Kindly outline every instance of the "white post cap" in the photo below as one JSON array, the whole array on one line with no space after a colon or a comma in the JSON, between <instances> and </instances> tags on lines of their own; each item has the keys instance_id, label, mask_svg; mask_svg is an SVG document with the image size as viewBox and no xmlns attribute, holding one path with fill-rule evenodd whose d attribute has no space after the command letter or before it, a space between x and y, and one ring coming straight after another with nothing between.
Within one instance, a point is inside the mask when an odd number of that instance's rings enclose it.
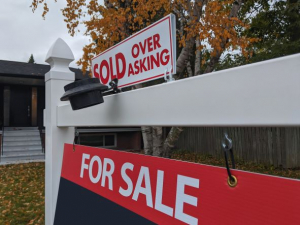
<instances>
[{"instance_id":1,"label":"white post cap","mask_svg":"<svg viewBox=\"0 0 300 225\"><path fill-rule=\"evenodd\" d=\"M73 80L74 82L75 75L74 77L74 73L69 70L69 64L74 60L74 56L72 51L65 41L64 41L60 38L58 38L50 48L47 54L46 59L45 61L50 64L51 68L51 70L47 73L45 77L45 81L49 80L50 79L54 79ZM55 76L59 73L61 75L57 76ZM72 73L72 76L70 76L70 73Z\"/></svg>"}]
</instances>

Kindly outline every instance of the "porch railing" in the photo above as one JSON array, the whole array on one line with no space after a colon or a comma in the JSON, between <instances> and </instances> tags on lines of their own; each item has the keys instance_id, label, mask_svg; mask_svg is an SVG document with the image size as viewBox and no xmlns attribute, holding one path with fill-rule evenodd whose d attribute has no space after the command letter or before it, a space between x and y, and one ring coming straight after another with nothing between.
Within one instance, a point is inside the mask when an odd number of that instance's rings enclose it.
<instances>
[{"instance_id":1,"label":"porch railing","mask_svg":"<svg viewBox=\"0 0 300 225\"><path fill-rule=\"evenodd\" d=\"M39 130L40 137L42 149L42 153L45 153L45 151L43 143L42 130L42 128L40 127L38 128Z\"/></svg>"}]
</instances>

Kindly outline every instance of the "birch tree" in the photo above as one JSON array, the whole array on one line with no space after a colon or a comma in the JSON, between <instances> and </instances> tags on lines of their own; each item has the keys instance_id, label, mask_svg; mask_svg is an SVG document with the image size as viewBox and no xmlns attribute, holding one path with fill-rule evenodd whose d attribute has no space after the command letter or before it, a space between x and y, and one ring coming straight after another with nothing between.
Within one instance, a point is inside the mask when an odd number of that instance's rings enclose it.
<instances>
[{"instance_id":1,"label":"birch tree","mask_svg":"<svg viewBox=\"0 0 300 225\"><path fill-rule=\"evenodd\" d=\"M248 29L248 25L238 18L238 13L242 6L243 0L104 0L104 4L96 0L67 0L67 6L62 10L69 33L73 36L78 30L78 25L82 22L85 26L84 34L91 37L93 41L83 48L83 56L77 63L81 66L84 72L90 69L90 62L92 58L105 50L170 13L175 13L177 21L177 31L176 29L178 44L177 49L179 53L177 60L177 65L175 79L182 79L187 77L196 76L205 73L212 72L219 62L222 55L231 50L238 49L247 57L251 53L247 50L256 39L242 36L240 31ZM144 143L145 153L158 156L168 156L175 143L183 129L180 127L172 127L165 140L163 138L163 131L162 127L142 127L142 131ZM43 18L49 10L45 0L32 0L32 11L41 5L44 7Z\"/></svg>"}]
</instances>

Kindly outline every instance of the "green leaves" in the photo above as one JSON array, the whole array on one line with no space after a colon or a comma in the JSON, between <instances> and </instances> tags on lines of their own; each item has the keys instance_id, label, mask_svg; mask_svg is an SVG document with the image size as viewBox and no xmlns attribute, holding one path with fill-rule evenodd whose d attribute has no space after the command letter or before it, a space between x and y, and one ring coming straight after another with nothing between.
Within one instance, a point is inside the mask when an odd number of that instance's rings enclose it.
<instances>
[{"instance_id":1,"label":"green leaves","mask_svg":"<svg viewBox=\"0 0 300 225\"><path fill-rule=\"evenodd\" d=\"M260 1L254 0L246 1L241 11L241 17L250 22L250 28L241 33L249 38L254 38L260 40L255 42L248 49L251 53L249 58L242 56L241 54L233 56L230 58L224 58L220 64L218 69L223 69L232 67L261 61L293 54L300 52L300 0L274 1L268 1L264 0Z\"/></svg>"}]
</instances>

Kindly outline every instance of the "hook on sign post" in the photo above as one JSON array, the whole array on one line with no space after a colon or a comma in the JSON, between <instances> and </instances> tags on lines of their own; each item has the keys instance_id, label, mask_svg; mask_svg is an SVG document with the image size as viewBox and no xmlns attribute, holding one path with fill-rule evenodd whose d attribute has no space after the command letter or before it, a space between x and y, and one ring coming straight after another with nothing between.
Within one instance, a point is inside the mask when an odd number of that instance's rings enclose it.
<instances>
[{"instance_id":1,"label":"hook on sign post","mask_svg":"<svg viewBox=\"0 0 300 225\"><path fill-rule=\"evenodd\" d=\"M167 68L164 73L164 78L167 83L170 82L175 81L175 79L173 77L172 71L171 73L172 68Z\"/></svg>"},{"instance_id":2,"label":"hook on sign post","mask_svg":"<svg viewBox=\"0 0 300 225\"><path fill-rule=\"evenodd\" d=\"M226 167L228 175L228 179L227 181L229 186L231 187L235 187L237 184L237 178L231 174L230 167L229 169L228 155L228 151L229 151L232 163L232 168L235 169L235 162L232 147L232 140L229 138L227 133L225 133L224 136L224 138L222 142L222 147L224 151L224 152Z\"/></svg>"}]
</instances>

